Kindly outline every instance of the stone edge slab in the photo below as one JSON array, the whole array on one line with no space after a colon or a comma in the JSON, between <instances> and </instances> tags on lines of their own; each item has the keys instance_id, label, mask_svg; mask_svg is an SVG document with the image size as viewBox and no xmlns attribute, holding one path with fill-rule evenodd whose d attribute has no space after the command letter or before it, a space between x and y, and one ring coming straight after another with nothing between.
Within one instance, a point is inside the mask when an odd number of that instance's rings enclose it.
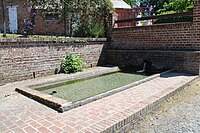
<instances>
[{"instance_id":1,"label":"stone edge slab","mask_svg":"<svg viewBox=\"0 0 200 133\"><path fill-rule=\"evenodd\" d=\"M86 72L82 71L84 72L79 72L74 74L70 74L66 76L65 75L65 74L61 76L58 78L56 78L53 80L43 83L36 84L27 86L28 88L32 88L32 89L45 87L57 84L61 84L67 81L79 79L81 78L82 80L82 78L95 77L101 75L102 75L115 72L119 71L121 70L117 67L111 67L108 69L100 69L93 71L89 72L91 71Z\"/></svg>"},{"instance_id":2,"label":"stone edge slab","mask_svg":"<svg viewBox=\"0 0 200 133\"><path fill-rule=\"evenodd\" d=\"M46 42L63 41L75 41L76 43L76 40L78 44L79 40L81 43L81 41L88 42L105 42L108 40L105 38L75 38L71 37L63 38L65 37L61 37L57 38L0 38L0 44L3 43L20 43L18 42L22 43L33 42L37 43Z\"/></svg>"},{"instance_id":3,"label":"stone edge slab","mask_svg":"<svg viewBox=\"0 0 200 133\"><path fill-rule=\"evenodd\" d=\"M145 82L149 81L158 77L162 75L172 71L173 70L169 70L169 71L164 72L160 74L156 74L147 78L140 80L124 86L117 88L113 90L108 91L104 93L102 93L98 95L96 95L92 97L88 98L84 100L79 101L74 103L69 106L70 105L65 106L67 105L63 105L62 107L64 111L67 111L74 108L84 105L97 100L101 99L105 97L107 97L116 93L126 90L130 88L141 84Z\"/></svg>"},{"instance_id":4,"label":"stone edge slab","mask_svg":"<svg viewBox=\"0 0 200 133\"><path fill-rule=\"evenodd\" d=\"M97 76L105 74L110 73L116 72L120 70L118 67L112 67L112 68L100 70L86 72L69 75L65 77L62 76L60 79L53 80L40 84L36 84L29 86L24 86L16 88L15 91L24 95L41 103L45 104L45 105L54 109L60 112L64 112L65 111L63 107L73 106L73 104L72 103L60 98L54 97L54 96L42 93L39 91L33 89L36 88L45 87L54 84L56 84L68 81L73 80L80 78L94 77ZM73 108L75 108L74 106Z\"/></svg>"},{"instance_id":5,"label":"stone edge slab","mask_svg":"<svg viewBox=\"0 0 200 133\"><path fill-rule=\"evenodd\" d=\"M62 112L64 111L60 110L60 109L65 102L66 105L71 103L65 100L60 98L54 97L51 95L45 94L27 87L23 87L21 88L16 88L15 91L24 95L41 103L47 105L47 106Z\"/></svg>"},{"instance_id":6,"label":"stone edge slab","mask_svg":"<svg viewBox=\"0 0 200 133\"><path fill-rule=\"evenodd\" d=\"M32 89L28 87L26 87L16 88L15 90L20 93L26 96L44 104L47 106L52 108L60 112L68 111L68 110L84 105L89 103L103 98L114 94L125 90L138 85L156 78L162 75L172 71L173 70L169 70L169 71L164 72L160 74L156 74L147 78L141 80L115 89L92 97L73 103L67 101L60 98L54 97L52 95L44 94L36 90Z\"/></svg>"}]
</instances>

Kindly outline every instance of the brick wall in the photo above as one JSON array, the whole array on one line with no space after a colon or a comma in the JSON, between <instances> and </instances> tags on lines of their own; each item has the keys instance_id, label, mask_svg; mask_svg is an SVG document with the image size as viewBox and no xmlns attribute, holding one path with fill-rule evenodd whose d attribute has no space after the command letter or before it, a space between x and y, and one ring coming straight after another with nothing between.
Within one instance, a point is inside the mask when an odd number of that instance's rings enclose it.
<instances>
[{"instance_id":1,"label":"brick wall","mask_svg":"<svg viewBox=\"0 0 200 133\"><path fill-rule=\"evenodd\" d=\"M61 61L67 53L73 53L81 56L86 63L86 67L90 67L91 65L95 66L98 64L103 64L104 62L103 55L102 51L105 43L105 39L84 39L83 43L74 43L73 39L68 39L69 43L54 43L50 40L46 39L0 39L0 84L16 81L33 78L33 72L35 72L37 77L50 74L54 74L55 69L59 69Z\"/></svg>"},{"instance_id":2,"label":"brick wall","mask_svg":"<svg viewBox=\"0 0 200 133\"><path fill-rule=\"evenodd\" d=\"M114 21L117 20L127 19L134 18L137 16L137 13L132 11L134 10L132 9L128 9L120 8L116 8L114 11L112 19L113 19L113 23L114 25ZM116 24L113 26L118 27L130 26L134 26L137 24L134 22L132 23L126 23Z\"/></svg>"},{"instance_id":3,"label":"brick wall","mask_svg":"<svg viewBox=\"0 0 200 133\"><path fill-rule=\"evenodd\" d=\"M178 71L183 71L192 73L199 74L200 56L200 0L195 0L195 4L193 12L194 16L193 18L193 22L189 22L175 23L154 25L150 26L132 27L114 28L112 31L112 40L107 51L107 58L106 63L110 64L122 66L124 65L143 68L142 67L144 60L150 60L155 68L169 68L174 69Z\"/></svg>"},{"instance_id":4,"label":"brick wall","mask_svg":"<svg viewBox=\"0 0 200 133\"><path fill-rule=\"evenodd\" d=\"M61 20L55 21L46 21L44 17L41 15L37 15L35 19L36 20L36 24L34 28L34 31L32 31L36 34L41 34L56 35L64 35L64 25L62 21ZM69 34L68 32L70 31L68 30L67 29L67 34ZM68 29L68 26L67 27Z\"/></svg>"},{"instance_id":5,"label":"brick wall","mask_svg":"<svg viewBox=\"0 0 200 133\"><path fill-rule=\"evenodd\" d=\"M168 49L172 50L173 49L192 49L200 49L200 46L196 45L193 45L193 40L192 33L193 35L192 29L192 25L191 21L186 23L181 23L163 24L147 26L136 27L132 27L114 28L112 34L112 40L111 47L114 49L163 49L167 50Z\"/></svg>"},{"instance_id":6,"label":"brick wall","mask_svg":"<svg viewBox=\"0 0 200 133\"><path fill-rule=\"evenodd\" d=\"M145 60L151 61L152 63L153 68L158 69L173 69L180 72L186 72L196 74L200 73L199 72L200 52L200 51L176 51L172 50L167 51L161 50L107 50L107 56L106 60L108 64L120 66L124 66L131 67L134 69L142 70L144 61Z\"/></svg>"}]
</instances>

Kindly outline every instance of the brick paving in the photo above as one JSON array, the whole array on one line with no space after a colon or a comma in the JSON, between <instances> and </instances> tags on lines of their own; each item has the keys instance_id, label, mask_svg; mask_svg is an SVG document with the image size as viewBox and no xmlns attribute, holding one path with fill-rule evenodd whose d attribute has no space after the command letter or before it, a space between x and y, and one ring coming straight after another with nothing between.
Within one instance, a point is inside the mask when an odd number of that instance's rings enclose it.
<instances>
[{"instance_id":1,"label":"brick paving","mask_svg":"<svg viewBox=\"0 0 200 133\"><path fill-rule=\"evenodd\" d=\"M141 117L139 121L131 126L129 133L199 133L200 131L200 79L197 79L188 86L183 90L181 91L176 95L170 98L163 103L159 108L154 111L153 111L144 117Z\"/></svg>"},{"instance_id":2,"label":"brick paving","mask_svg":"<svg viewBox=\"0 0 200 133\"><path fill-rule=\"evenodd\" d=\"M72 133L77 132L84 133L89 132L93 133L105 131L107 129L113 126L117 129L120 125L119 121L122 121L155 101L156 101L179 88L183 85L197 77L184 74L171 72L161 77L152 80L116 94L110 96L93 102L77 108L71 110L63 113L59 113L52 109L45 106L14 91L15 87L41 82L45 79L30 80L8 84L0 87L0 132L10 132L21 133L25 132L29 133L40 132L44 133L55 132Z\"/></svg>"}]
</instances>

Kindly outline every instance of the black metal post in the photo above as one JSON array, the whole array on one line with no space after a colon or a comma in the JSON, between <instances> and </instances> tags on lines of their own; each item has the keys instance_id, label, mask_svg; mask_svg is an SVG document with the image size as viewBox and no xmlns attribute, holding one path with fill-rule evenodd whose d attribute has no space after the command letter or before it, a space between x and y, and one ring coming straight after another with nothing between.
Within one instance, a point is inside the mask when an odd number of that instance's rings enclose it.
<instances>
[{"instance_id":1,"label":"black metal post","mask_svg":"<svg viewBox=\"0 0 200 133\"><path fill-rule=\"evenodd\" d=\"M2 8L2 13L3 27L3 37L6 37L6 28L5 15L4 4L4 0L2 0L2 6L1 4Z\"/></svg>"}]
</instances>

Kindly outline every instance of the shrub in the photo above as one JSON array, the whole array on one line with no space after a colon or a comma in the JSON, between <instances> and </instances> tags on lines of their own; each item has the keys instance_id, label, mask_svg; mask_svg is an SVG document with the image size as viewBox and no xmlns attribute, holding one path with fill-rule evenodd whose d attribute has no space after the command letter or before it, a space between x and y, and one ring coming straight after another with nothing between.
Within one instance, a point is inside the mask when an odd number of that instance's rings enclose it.
<instances>
[{"instance_id":1,"label":"shrub","mask_svg":"<svg viewBox=\"0 0 200 133\"><path fill-rule=\"evenodd\" d=\"M82 70L83 66L83 62L84 63L80 57L72 54L67 54L65 58L62 62L61 64L61 68L64 73L74 73Z\"/></svg>"},{"instance_id":2,"label":"shrub","mask_svg":"<svg viewBox=\"0 0 200 133\"><path fill-rule=\"evenodd\" d=\"M104 27L100 24L95 23L97 22L92 22L88 20L89 21L85 21L79 24L74 31L73 36L78 37L93 37L97 38L98 37L102 37L104 34Z\"/></svg>"},{"instance_id":3,"label":"shrub","mask_svg":"<svg viewBox=\"0 0 200 133\"><path fill-rule=\"evenodd\" d=\"M96 24L91 25L90 31L89 34L90 32L90 37L97 37L95 38L102 36L104 34L104 30L103 26L100 25L96 23Z\"/></svg>"},{"instance_id":4,"label":"shrub","mask_svg":"<svg viewBox=\"0 0 200 133\"><path fill-rule=\"evenodd\" d=\"M90 26L89 28L90 24L90 23L86 21L87 22L83 22L78 25L75 29L73 33L73 36L76 37L89 37L90 35L89 34Z\"/></svg>"}]
</instances>

